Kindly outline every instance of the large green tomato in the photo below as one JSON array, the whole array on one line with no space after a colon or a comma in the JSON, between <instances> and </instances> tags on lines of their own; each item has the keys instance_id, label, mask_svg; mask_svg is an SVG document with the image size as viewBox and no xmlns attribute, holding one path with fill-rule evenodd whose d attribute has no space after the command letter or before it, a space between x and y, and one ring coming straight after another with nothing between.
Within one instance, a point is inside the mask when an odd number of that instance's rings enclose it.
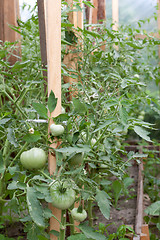
<instances>
[{"instance_id":1,"label":"large green tomato","mask_svg":"<svg viewBox=\"0 0 160 240\"><path fill-rule=\"evenodd\" d=\"M65 187L64 184L61 183L57 181L58 182L53 183L50 188L50 192L52 200L52 205L57 208L63 210L67 209L75 202L75 198L76 196L75 191L71 188Z\"/></svg>"},{"instance_id":2,"label":"large green tomato","mask_svg":"<svg viewBox=\"0 0 160 240\"><path fill-rule=\"evenodd\" d=\"M20 161L24 168L29 169L27 170L35 169L39 169L43 168L46 162L47 158L46 154L44 150L40 148L33 148L27 151L24 151L20 156Z\"/></svg>"},{"instance_id":3,"label":"large green tomato","mask_svg":"<svg viewBox=\"0 0 160 240\"><path fill-rule=\"evenodd\" d=\"M78 208L73 208L71 211L71 216L72 216L74 220L81 222L84 221L87 217L87 213L83 208L82 212L78 212Z\"/></svg>"},{"instance_id":4,"label":"large green tomato","mask_svg":"<svg viewBox=\"0 0 160 240\"><path fill-rule=\"evenodd\" d=\"M64 131L64 127L62 125L58 124L52 124L51 123L50 130L53 136L58 136L62 135Z\"/></svg>"},{"instance_id":5,"label":"large green tomato","mask_svg":"<svg viewBox=\"0 0 160 240\"><path fill-rule=\"evenodd\" d=\"M83 155L85 154L81 153L76 153L76 154L72 156L69 160L69 164L73 166L81 165L83 161Z\"/></svg>"}]
</instances>

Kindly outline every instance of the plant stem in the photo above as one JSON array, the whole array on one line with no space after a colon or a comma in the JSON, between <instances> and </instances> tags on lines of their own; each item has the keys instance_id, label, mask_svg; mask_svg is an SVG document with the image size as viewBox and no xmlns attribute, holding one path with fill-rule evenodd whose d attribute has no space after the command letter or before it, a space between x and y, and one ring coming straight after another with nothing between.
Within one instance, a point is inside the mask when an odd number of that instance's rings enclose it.
<instances>
[{"instance_id":1,"label":"plant stem","mask_svg":"<svg viewBox=\"0 0 160 240\"><path fill-rule=\"evenodd\" d=\"M21 154L24 150L28 144L29 143L25 143L21 149L12 161L9 166L10 168L12 166L15 161Z\"/></svg>"},{"instance_id":2,"label":"plant stem","mask_svg":"<svg viewBox=\"0 0 160 240\"><path fill-rule=\"evenodd\" d=\"M61 220L60 233L59 240L65 240L66 225L66 210L62 210L61 213Z\"/></svg>"},{"instance_id":3,"label":"plant stem","mask_svg":"<svg viewBox=\"0 0 160 240\"><path fill-rule=\"evenodd\" d=\"M91 199L89 199L88 202L88 212L89 222L89 226L92 227L93 227L93 219L92 208L92 204L93 200Z\"/></svg>"},{"instance_id":4,"label":"plant stem","mask_svg":"<svg viewBox=\"0 0 160 240\"><path fill-rule=\"evenodd\" d=\"M70 229L70 234L73 235L75 234L75 231L74 220L69 211L69 215ZM71 207L72 210L74 207L74 203Z\"/></svg>"}]
</instances>

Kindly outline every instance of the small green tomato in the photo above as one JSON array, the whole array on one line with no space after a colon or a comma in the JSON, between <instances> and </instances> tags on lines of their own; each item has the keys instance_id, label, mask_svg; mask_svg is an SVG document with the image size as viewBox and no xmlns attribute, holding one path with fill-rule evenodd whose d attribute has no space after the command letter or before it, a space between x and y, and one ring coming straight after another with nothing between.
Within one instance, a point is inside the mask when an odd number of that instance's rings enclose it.
<instances>
[{"instance_id":1,"label":"small green tomato","mask_svg":"<svg viewBox=\"0 0 160 240\"><path fill-rule=\"evenodd\" d=\"M64 127L62 125L58 124L51 124L50 129L51 132L53 136L59 136L63 134L64 132Z\"/></svg>"},{"instance_id":2,"label":"small green tomato","mask_svg":"<svg viewBox=\"0 0 160 240\"><path fill-rule=\"evenodd\" d=\"M83 208L82 212L78 212L78 208L73 208L71 211L71 215L73 218L75 220L79 222L80 222L84 221L87 217L87 213Z\"/></svg>"},{"instance_id":3,"label":"small green tomato","mask_svg":"<svg viewBox=\"0 0 160 240\"><path fill-rule=\"evenodd\" d=\"M69 159L69 163L71 166L75 166L80 165L83 163L83 155L85 154L81 153L77 153Z\"/></svg>"}]
</instances>

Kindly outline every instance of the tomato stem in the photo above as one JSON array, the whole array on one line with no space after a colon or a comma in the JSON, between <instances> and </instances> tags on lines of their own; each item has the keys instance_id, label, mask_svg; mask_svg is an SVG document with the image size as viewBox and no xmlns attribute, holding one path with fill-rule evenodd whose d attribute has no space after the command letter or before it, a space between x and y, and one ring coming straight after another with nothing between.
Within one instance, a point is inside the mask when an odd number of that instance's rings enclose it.
<instances>
[{"instance_id":1,"label":"tomato stem","mask_svg":"<svg viewBox=\"0 0 160 240\"><path fill-rule=\"evenodd\" d=\"M66 225L66 210L62 210L61 213L61 220L60 235L59 240L65 240Z\"/></svg>"},{"instance_id":2,"label":"tomato stem","mask_svg":"<svg viewBox=\"0 0 160 240\"><path fill-rule=\"evenodd\" d=\"M91 199L89 199L88 202L88 212L89 222L89 226L92 227L93 227L93 219L92 208L92 204L93 200Z\"/></svg>"},{"instance_id":3,"label":"tomato stem","mask_svg":"<svg viewBox=\"0 0 160 240\"><path fill-rule=\"evenodd\" d=\"M70 229L70 234L73 235L75 234L75 231L74 220L70 212L69 211L69 215ZM73 205L69 208L73 209L74 208L74 204L71 204Z\"/></svg>"},{"instance_id":4,"label":"tomato stem","mask_svg":"<svg viewBox=\"0 0 160 240\"><path fill-rule=\"evenodd\" d=\"M21 149L12 161L9 166L10 168L12 166L15 161L21 154L24 150L28 144L29 143L25 143Z\"/></svg>"},{"instance_id":5,"label":"tomato stem","mask_svg":"<svg viewBox=\"0 0 160 240\"><path fill-rule=\"evenodd\" d=\"M53 181L53 179L45 173L44 172L40 170L40 173L50 180Z\"/></svg>"}]
</instances>

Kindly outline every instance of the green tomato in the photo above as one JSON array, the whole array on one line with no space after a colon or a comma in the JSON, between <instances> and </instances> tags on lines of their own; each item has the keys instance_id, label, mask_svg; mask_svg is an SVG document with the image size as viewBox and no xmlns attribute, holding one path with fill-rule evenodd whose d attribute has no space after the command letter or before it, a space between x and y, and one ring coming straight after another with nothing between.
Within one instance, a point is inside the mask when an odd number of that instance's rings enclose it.
<instances>
[{"instance_id":1,"label":"green tomato","mask_svg":"<svg viewBox=\"0 0 160 240\"><path fill-rule=\"evenodd\" d=\"M24 151L20 156L20 161L24 168L29 169L27 170L35 169L39 169L43 168L46 162L47 158L46 154L44 150L40 148L33 148L27 151Z\"/></svg>"},{"instance_id":2,"label":"green tomato","mask_svg":"<svg viewBox=\"0 0 160 240\"><path fill-rule=\"evenodd\" d=\"M53 136L58 136L62 135L64 131L64 127L62 125L56 124L58 125L54 124L51 124L50 129L51 132Z\"/></svg>"},{"instance_id":3,"label":"green tomato","mask_svg":"<svg viewBox=\"0 0 160 240\"><path fill-rule=\"evenodd\" d=\"M69 160L69 164L73 166L81 165L83 162L83 153L76 153L76 154L72 156Z\"/></svg>"},{"instance_id":4,"label":"green tomato","mask_svg":"<svg viewBox=\"0 0 160 240\"><path fill-rule=\"evenodd\" d=\"M72 188L64 187L65 186L61 183L57 181L58 182L53 183L50 188L50 192L52 200L52 205L57 208L63 210L67 209L75 202L75 198L76 196L75 192Z\"/></svg>"},{"instance_id":5,"label":"green tomato","mask_svg":"<svg viewBox=\"0 0 160 240\"><path fill-rule=\"evenodd\" d=\"M82 212L78 212L78 208L73 208L71 211L71 216L72 216L74 220L81 222L84 221L87 217L87 213L83 208Z\"/></svg>"}]
</instances>

